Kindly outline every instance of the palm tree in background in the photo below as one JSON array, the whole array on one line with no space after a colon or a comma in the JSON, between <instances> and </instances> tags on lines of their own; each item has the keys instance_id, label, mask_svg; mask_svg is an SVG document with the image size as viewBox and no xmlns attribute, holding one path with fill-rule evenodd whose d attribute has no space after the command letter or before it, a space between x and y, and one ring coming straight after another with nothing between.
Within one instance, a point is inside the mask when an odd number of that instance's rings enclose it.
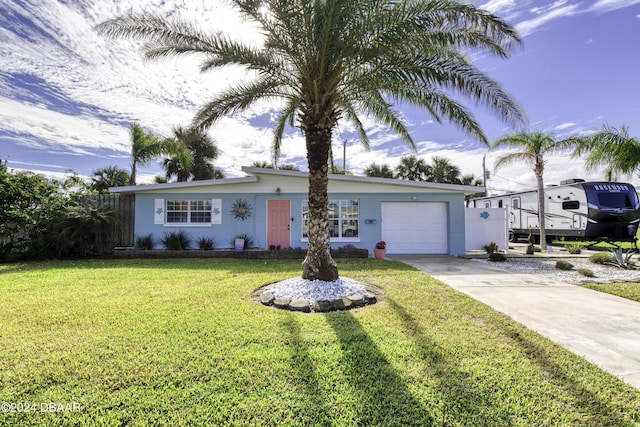
<instances>
[{"instance_id":1,"label":"palm tree in background","mask_svg":"<svg viewBox=\"0 0 640 427\"><path fill-rule=\"evenodd\" d=\"M513 28L497 17L470 4L451 0L418 0L414 1L374 0L231 0L231 4L248 20L258 25L262 39L257 43L235 40L215 29L207 33L180 19L166 20L159 16L141 15L124 16L99 24L98 29L103 35L143 40L146 58L157 58L192 53L203 54L202 72L236 65L250 71L244 81L229 87L204 106L193 121L198 128L207 128L227 115L246 109L260 101L282 101L276 120L273 144L274 160L279 156L283 134L287 126L297 126L304 132L309 173L308 220L309 235L307 256L303 262L303 278L333 281L338 278L338 268L330 254L330 233L328 217L328 158L334 130L341 119L352 122L363 144L368 147L369 140L361 118L365 115L393 130L411 147L416 149L409 131L394 104L408 104L425 109L438 122L446 120L487 144L488 140L470 111L457 101L462 94L476 104L483 105L511 125L523 124L524 115L519 106L501 86L469 62L466 49L507 58L520 43L520 38Z\"/></svg>"},{"instance_id":2,"label":"palm tree in background","mask_svg":"<svg viewBox=\"0 0 640 427\"><path fill-rule=\"evenodd\" d=\"M468 194L465 195L465 205L468 206L470 200L474 198L485 196L484 181L482 177L478 177L471 173L469 174L465 174L460 177L460 184L473 186L484 187L478 193Z\"/></svg>"},{"instance_id":3,"label":"palm tree in background","mask_svg":"<svg viewBox=\"0 0 640 427\"><path fill-rule=\"evenodd\" d=\"M602 130L594 134L587 137L575 137L570 139L576 146L572 157L576 158L586 154L585 167L589 170L594 170L601 166L605 166L605 179L612 182L618 174L625 175L629 175L636 173L640 178L640 140L629 136L627 127L623 126L619 129L604 125Z\"/></svg>"},{"instance_id":4,"label":"palm tree in background","mask_svg":"<svg viewBox=\"0 0 640 427\"><path fill-rule=\"evenodd\" d=\"M131 167L131 174L129 182L130 185L136 185L137 166L145 166L152 160L159 157L164 151L164 146L162 141L157 137L150 133L146 133L139 124L133 122L130 126L131 148L131 156L132 160Z\"/></svg>"},{"instance_id":5,"label":"palm tree in background","mask_svg":"<svg viewBox=\"0 0 640 427\"><path fill-rule=\"evenodd\" d=\"M431 182L453 184L460 184L460 168L452 164L450 160L444 157L436 156L432 156L431 163L426 165L426 180Z\"/></svg>"},{"instance_id":6,"label":"palm tree in background","mask_svg":"<svg viewBox=\"0 0 640 427\"><path fill-rule=\"evenodd\" d=\"M502 148L506 147L515 149L517 151L505 154L499 157L494 165L495 170L507 165L519 162L523 162L531 167L535 175L537 183L538 199L538 216L540 228L540 244L543 251L547 249L545 226L544 185L543 175L546 161L545 157L550 154L569 148L573 142L566 140L556 141L552 135L540 132L521 132L516 134L503 137L494 142L492 149Z\"/></svg>"},{"instance_id":7,"label":"palm tree in background","mask_svg":"<svg viewBox=\"0 0 640 427\"><path fill-rule=\"evenodd\" d=\"M102 193L107 193L111 187L125 186L130 184L130 176L127 171L116 166L107 166L109 167L100 168L93 171L91 178L90 189Z\"/></svg>"},{"instance_id":8,"label":"palm tree in background","mask_svg":"<svg viewBox=\"0 0 640 427\"><path fill-rule=\"evenodd\" d=\"M374 162L368 165L364 170L364 174L368 177L391 178L395 178L394 172L389 165L385 164L378 164Z\"/></svg>"},{"instance_id":9,"label":"palm tree in background","mask_svg":"<svg viewBox=\"0 0 640 427\"><path fill-rule=\"evenodd\" d=\"M278 168L274 168L273 164L265 161L255 161L249 166L256 168L276 169L283 170L299 171L300 170L296 165L292 164L283 164L276 167Z\"/></svg>"},{"instance_id":10,"label":"palm tree in background","mask_svg":"<svg viewBox=\"0 0 640 427\"><path fill-rule=\"evenodd\" d=\"M167 141L169 157L164 160L163 164L166 174L167 180L175 176L178 182L185 182L191 179L195 181L202 180L214 179L218 176L212 162L219 156L219 150L214 141L203 131L193 127L189 128L178 126L173 129L173 137Z\"/></svg>"},{"instance_id":11,"label":"palm tree in background","mask_svg":"<svg viewBox=\"0 0 640 427\"><path fill-rule=\"evenodd\" d=\"M398 179L414 181L426 181L427 179L428 170L426 162L414 155L402 157L398 165L395 169L395 177Z\"/></svg>"}]
</instances>

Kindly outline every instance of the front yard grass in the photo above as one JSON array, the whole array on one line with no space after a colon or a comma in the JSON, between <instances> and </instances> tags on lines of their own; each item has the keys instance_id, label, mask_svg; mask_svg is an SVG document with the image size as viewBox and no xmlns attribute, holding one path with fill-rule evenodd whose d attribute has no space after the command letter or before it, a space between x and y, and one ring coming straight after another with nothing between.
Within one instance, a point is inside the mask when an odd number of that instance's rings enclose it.
<instances>
[{"instance_id":1,"label":"front yard grass","mask_svg":"<svg viewBox=\"0 0 640 427\"><path fill-rule=\"evenodd\" d=\"M371 260L340 260L341 274L385 289L387 298L375 305L346 312L311 314L287 312L258 305L250 296L260 286L300 274L300 261L258 261L215 259L166 260L106 260L59 261L0 265L0 402L37 404L36 411L8 412L4 403L0 424L15 426L90 425L198 425L453 426L517 426L548 425L631 426L640 424L640 391L482 304L401 263ZM79 404L80 411L42 412L41 403Z\"/></svg>"},{"instance_id":2,"label":"front yard grass","mask_svg":"<svg viewBox=\"0 0 640 427\"><path fill-rule=\"evenodd\" d=\"M629 299L640 303L640 283L597 283L595 284L588 284L584 285L584 287L602 292L603 292Z\"/></svg>"}]
</instances>

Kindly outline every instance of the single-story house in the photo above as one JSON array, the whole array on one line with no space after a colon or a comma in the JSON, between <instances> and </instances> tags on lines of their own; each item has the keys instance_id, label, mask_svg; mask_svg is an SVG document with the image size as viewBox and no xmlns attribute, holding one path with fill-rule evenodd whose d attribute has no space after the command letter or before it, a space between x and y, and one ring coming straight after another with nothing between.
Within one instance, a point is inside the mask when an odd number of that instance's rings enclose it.
<instances>
[{"instance_id":1,"label":"single-story house","mask_svg":"<svg viewBox=\"0 0 640 427\"><path fill-rule=\"evenodd\" d=\"M135 213L134 232L136 236L152 235L157 243L164 234L182 230L189 235L193 244L201 237L214 238L218 248L230 248L235 237L244 234L252 238L255 247L267 249L275 247L306 249L308 240L306 223L307 213L308 174L304 172L244 167L247 176L238 178L119 187L110 188L112 193L135 194ZM465 212L464 195L478 192L478 187L369 177L330 174L328 187L331 246L335 249L348 245L372 251L377 241L386 240L388 254L440 254L459 255L465 253Z\"/></svg>"}]
</instances>

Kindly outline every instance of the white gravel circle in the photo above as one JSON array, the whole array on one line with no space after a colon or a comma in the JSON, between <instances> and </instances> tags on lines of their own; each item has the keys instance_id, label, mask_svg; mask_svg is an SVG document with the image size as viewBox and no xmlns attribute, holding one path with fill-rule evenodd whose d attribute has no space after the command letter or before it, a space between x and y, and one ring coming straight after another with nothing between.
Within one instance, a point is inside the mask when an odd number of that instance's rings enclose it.
<instances>
[{"instance_id":1,"label":"white gravel circle","mask_svg":"<svg viewBox=\"0 0 640 427\"><path fill-rule=\"evenodd\" d=\"M311 280L300 278L291 278L276 283L272 285L275 298L300 299L307 300L312 303L316 301L328 301L337 300L351 295L362 294L366 289L364 284L352 279L342 277L332 282L317 280Z\"/></svg>"}]
</instances>

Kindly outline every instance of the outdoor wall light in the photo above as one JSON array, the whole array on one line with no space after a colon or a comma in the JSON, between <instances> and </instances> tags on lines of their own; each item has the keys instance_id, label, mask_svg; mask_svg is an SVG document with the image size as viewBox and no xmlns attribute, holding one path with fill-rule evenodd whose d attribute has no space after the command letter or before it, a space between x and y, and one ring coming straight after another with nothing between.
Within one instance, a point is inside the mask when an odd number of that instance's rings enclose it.
<instances>
[{"instance_id":1,"label":"outdoor wall light","mask_svg":"<svg viewBox=\"0 0 640 427\"><path fill-rule=\"evenodd\" d=\"M276 190L276 195L279 196L280 196L281 192L281 191L280 187L277 187Z\"/></svg>"}]
</instances>

